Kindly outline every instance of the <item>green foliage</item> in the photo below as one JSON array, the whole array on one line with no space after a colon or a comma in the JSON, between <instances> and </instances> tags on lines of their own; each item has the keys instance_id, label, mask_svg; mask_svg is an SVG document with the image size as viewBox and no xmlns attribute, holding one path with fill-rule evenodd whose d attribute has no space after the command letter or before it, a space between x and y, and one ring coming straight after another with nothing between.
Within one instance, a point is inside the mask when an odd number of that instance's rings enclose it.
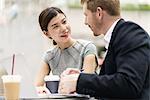
<instances>
[{"instance_id":1,"label":"green foliage","mask_svg":"<svg viewBox=\"0 0 150 100\"><path fill-rule=\"evenodd\" d=\"M81 9L83 7L78 3L74 3L76 4L68 4L68 7L71 8L77 9Z\"/></svg>"},{"instance_id":2,"label":"green foliage","mask_svg":"<svg viewBox=\"0 0 150 100\"><path fill-rule=\"evenodd\" d=\"M124 10L131 10L132 11L137 10L146 11L150 11L150 5L148 4L132 4L128 3L130 4L125 4L121 5L121 9ZM70 8L77 9L81 9L82 7L80 3L78 2L74 3L68 3L68 7Z\"/></svg>"},{"instance_id":3,"label":"green foliage","mask_svg":"<svg viewBox=\"0 0 150 100\"><path fill-rule=\"evenodd\" d=\"M139 6L139 10L145 10L150 11L150 5L146 4L140 4Z\"/></svg>"},{"instance_id":4,"label":"green foliage","mask_svg":"<svg viewBox=\"0 0 150 100\"><path fill-rule=\"evenodd\" d=\"M139 5L133 4L124 4L126 5L122 5L122 10L132 10L130 11L135 10L141 11L139 10L144 11L150 11L150 5L146 4L137 4Z\"/></svg>"}]
</instances>

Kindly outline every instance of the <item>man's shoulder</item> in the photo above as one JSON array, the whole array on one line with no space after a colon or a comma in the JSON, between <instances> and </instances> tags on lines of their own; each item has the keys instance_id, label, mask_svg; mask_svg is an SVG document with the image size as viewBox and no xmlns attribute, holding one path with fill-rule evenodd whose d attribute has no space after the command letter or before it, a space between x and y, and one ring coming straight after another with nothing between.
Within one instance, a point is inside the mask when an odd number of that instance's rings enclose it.
<instances>
[{"instance_id":1,"label":"man's shoulder","mask_svg":"<svg viewBox=\"0 0 150 100\"><path fill-rule=\"evenodd\" d=\"M120 18L120 22L119 20L115 28L115 29L120 30L118 29L123 29L127 28L128 29L132 29L133 27L137 27L136 28L144 30L140 25L132 21L121 19Z\"/></svg>"},{"instance_id":2,"label":"man's shoulder","mask_svg":"<svg viewBox=\"0 0 150 100\"><path fill-rule=\"evenodd\" d=\"M132 21L126 21L122 19L117 23L117 24L114 29L113 33L116 37L116 35L121 37L125 37L126 35L131 36L139 36L136 34L141 34L142 32L143 35L147 35L148 34L141 26L136 23Z\"/></svg>"},{"instance_id":3,"label":"man's shoulder","mask_svg":"<svg viewBox=\"0 0 150 100\"><path fill-rule=\"evenodd\" d=\"M118 46L119 45L122 47L126 46L127 47L132 47L139 46L139 44L145 43L149 38L148 33L139 25L131 21L122 21L118 23L115 28L113 32L112 39L113 44Z\"/></svg>"}]
</instances>

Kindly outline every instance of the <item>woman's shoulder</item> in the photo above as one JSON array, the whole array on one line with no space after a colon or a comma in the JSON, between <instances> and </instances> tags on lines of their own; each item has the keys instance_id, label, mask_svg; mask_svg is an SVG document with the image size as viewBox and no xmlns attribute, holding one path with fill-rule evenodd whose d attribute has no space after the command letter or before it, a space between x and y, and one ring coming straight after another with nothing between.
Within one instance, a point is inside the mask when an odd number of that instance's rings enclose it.
<instances>
[{"instance_id":1,"label":"woman's shoulder","mask_svg":"<svg viewBox=\"0 0 150 100\"><path fill-rule=\"evenodd\" d=\"M77 38L77 43L83 45L83 46L87 46L89 44L93 44L93 42L88 40L78 39Z\"/></svg>"},{"instance_id":2,"label":"woman's shoulder","mask_svg":"<svg viewBox=\"0 0 150 100\"><path fill-rule=\"evenodd\" d=\"M49 61L54 58L57 53L58 55L59 49L58 47L54 47L52 48L51 48L44 52L43 57L45 59L47 60L45 61Z\"/></svg>"},{"instance_id":3,"label":"woman's shoulder","mask_svg":"<svg viewBox=\"0 0 150 100\"><path fill-rule=\"evenodd\" d=\"M45 54L51 55L59 51L59 48L57 46L53 46L55 47L50 48L44 52L47 53Z\"/></svg>"}]
</instances>

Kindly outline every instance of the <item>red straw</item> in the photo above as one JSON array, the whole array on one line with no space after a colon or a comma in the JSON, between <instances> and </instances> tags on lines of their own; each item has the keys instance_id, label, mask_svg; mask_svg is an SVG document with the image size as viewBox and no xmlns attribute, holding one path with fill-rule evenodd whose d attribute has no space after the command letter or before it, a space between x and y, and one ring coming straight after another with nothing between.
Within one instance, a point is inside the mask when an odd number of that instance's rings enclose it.
<instances>
[{"instance_id":1,"label":"red straw","mask_svg":"<svg viewBox=\"0 0 150 100\"><path fill-rule=\"evenodd\" d=\"M14 66L15 58L15 54L13 54L12 66L12 70L11 75L13 75L14 71Z\"/></svg>"}]
</instances>

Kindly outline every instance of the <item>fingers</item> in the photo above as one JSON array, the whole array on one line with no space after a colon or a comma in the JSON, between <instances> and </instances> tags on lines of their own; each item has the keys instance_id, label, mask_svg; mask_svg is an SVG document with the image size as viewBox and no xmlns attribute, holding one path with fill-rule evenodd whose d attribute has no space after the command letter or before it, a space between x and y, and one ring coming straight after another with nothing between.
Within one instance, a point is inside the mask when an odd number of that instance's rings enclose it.
<instances>
[{"instance_id":1,"label":"fingers","mask_svg":"<svg viewBox=\"0 0 150 100\"><path fill-rule=\"evenodd\" d=\"M66 75L62 77L61 77L59 85L58 93L64 94L68 94L73 93L77 90L76 89L77 80L79 76L79 74L69 74L71 75Z\"/></svg>"},{"instance_id":2,"label":"fingers","mask_svg":"<svg viewBox=\"0 0 150 100\"><path fill-rule=\"evenodd\" d=\"M40 87L36 87L36 90L38 95L45 94L50 94L49 90L44 86L38 86Z\"/></svg>"},{"instance_id":3,"label":"fingers","mask_svg":"<svg viewBox=\"0 0 150 100\"><path fill-rule=\"evenodd\" d=\"M58 93L63 94L69 94L70 93L69 88L71 87L70 84L71 84L68 78L66 77L62 77L60 81L59 86Z\"/></svg>"},{"instance_id":4,"label":"fingers","mask_svg":"<svg viewBox=\"0 0 150 100\"><path fill-rule=\"evenodd\" d=\"M68 68L61 74L61 78L62 77L66 75L75 74L80 73L80 70L75 68Z\"/></svg>"},{"instance_id":5,"label":"fingers","mask_svg":"<svg viewBox=\"0 0 150 100\"><path fill-rule=\"evenodd\" d=\"M49 90L47 90L49 89L45 87L44 89L46 93L47 94L51 94Z\"/></svg>"},{"instance_id":6,"label":"fingers","mask_svg":"<svg viewBox=\"0 0 150 100\"><path fill-rule=\"evenodd\" d=\"M72 74L80 73L80 70L76 68L67 68L66 70L67 74L66 72L67 75Z\"/></svg>"},{"instance_id":7,"label":"fingers","mask_svg":"<svg viewBox=\"0 0 150 100\"><path fill-rule=\"evenodd\" d=\"M65 87L63 83L60 85L59 86L58 93L63 94L69 94L69 92Z\"/></svg>"},{"instance_id":8,"label":"fingers","mask_svg":"<svg viewBox=\"0 0 150 100\"><path fill-rule=\"evenodd\" d=\"M71 93L70 86L68 83L66 88L66 84L63 83L65 82L61 82L61 84L59 86L58 93L63 94L70 94Z\"/></svg>"}]
</instances>

